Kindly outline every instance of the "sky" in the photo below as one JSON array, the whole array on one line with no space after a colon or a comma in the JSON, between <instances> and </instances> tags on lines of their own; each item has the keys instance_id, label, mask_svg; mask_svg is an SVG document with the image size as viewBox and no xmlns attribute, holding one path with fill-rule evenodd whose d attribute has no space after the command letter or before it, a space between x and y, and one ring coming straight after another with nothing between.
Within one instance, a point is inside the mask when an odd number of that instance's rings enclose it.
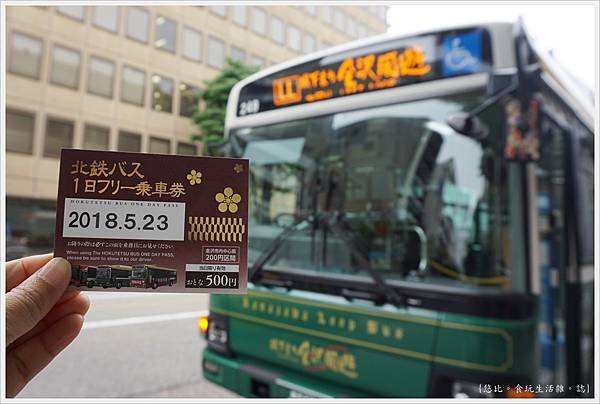
<instances>
[{"instance_id":1,"label":"sky","mask_svg":"<svg viewBox=\"0 0 600 404\"><path fill-rule=\"evenodd\" d=\"M596 89L596 51L598 47L595 23L596 15L598 11L593 4L551 4L539 2L523 4L499 4L485 5L476 3L460 5L430 4L421 5L403 4L390 6L388 14L389 33L398 34L407 34L430 29L434 30L449 26L473 23L514 21L521 15L529 32L542 49L551 50L554 57L569 71L593 91Z\"/></svg>"}]
</instances>

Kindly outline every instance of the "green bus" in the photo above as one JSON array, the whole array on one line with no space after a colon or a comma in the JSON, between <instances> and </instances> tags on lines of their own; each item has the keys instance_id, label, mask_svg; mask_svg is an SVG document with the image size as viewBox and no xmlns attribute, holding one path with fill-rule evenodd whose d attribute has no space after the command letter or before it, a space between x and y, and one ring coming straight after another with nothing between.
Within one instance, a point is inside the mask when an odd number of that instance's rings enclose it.
<instances>
[{"instance_id":1,"label":"green bus","mask_svg":"<svg viewBox=\"0 0 600 404\"><path fill-rule=\"evenodd\" d=\"M250 159L249 252L249 285L247 295L211 295L209 315L198 322L208 342L202 357L204 378L246 397L589 397L593 395L594 311L594 161L593 104L586 89L534 44L521 22L459 27L405 37L380 36L329 49L263 70L240 82L231 90L226 117L226 142L214 154Z\"/></svg>"},{"instance_id":2,"label":"green bus","mask_svg":"<svg viewBox=\"0 0 600 404\"><path fill-rule=\"evenodd\" d=\"M95 278L92 280L89 276L91 267L88 267L88 281L87 283L88 287L100 286L106 289L114 287L118 289L122 287L130 287L130 283L132 268L131 266L121 265L97 265L95 268Z\"/></svg>"}]
</instances>

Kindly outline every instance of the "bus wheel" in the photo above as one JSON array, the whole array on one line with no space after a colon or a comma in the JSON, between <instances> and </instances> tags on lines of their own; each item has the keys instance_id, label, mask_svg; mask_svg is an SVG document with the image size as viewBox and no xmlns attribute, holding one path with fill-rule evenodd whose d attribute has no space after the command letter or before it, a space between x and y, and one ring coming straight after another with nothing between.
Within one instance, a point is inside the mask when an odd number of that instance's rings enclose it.
<instances>
[{"instance_id":1,"label":"bus wheel","mask_svg":"<svg viewBox=\"0 0 600 404\"><path fill-rule=\"evenodd\" d=\"M103 284L102 286L104 289L108 288L108 285L107 284Z\"/></svg>"},{"instance_id":2,"label":"bus wheel","mask_svg":"<svg viewBox=\"0 0 600 404\"><path fill-rule=\"evenodd\" d=\"M155 281L152 285L152 289L157 289L158 285Z\"/></svg>"},{"instance_id":3,"label":"bus wheel","mask_svg":"<svg viewBox=\"0 0 600 404\"><path fill-rule=\"evenodd\" d=\"M173 285L173 281L171 280L169 280L168 286L172 287L171 286Z\"/></svg>"},{"instance_id":4,"label":"bus wheel","mask_svg":"<svg viewBox=\"0 0 600 404\"><path fill-rule=\"evenodd\" d=\"M116 283L116 288L119 289L120 289L122 285L120 281Z\"/></svg>"},{"instance_id":5,"label":"bus wheel","mask_svg":"<svg viewBox=\"0 0 600 404\"><path fill-rule=\"evenodd\" d=\"M87 282L87 287L89 288L93 288L94 284L94 282L90 281Z\"/></svg>"}]
</instances>

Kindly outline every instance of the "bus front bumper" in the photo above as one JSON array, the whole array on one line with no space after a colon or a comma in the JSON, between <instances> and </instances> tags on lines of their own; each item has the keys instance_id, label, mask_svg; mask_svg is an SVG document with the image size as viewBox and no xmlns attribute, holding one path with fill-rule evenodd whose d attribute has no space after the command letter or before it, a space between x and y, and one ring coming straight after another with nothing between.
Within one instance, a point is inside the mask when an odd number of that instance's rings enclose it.
<instances>
[{"instance_id":1,"label":"bus front bumper","mask_svg":"<svg viewBox=\"0 0 600 404\"><path fill-rule=\"evenodd\" d=\"M205 347L202 362L203 376L208 380L215 383L244 397L310 398L339 397L365 397L365 392L350 390L342 386L327 384L304 375L278 368L253 358L238 356L232 358L223 356Z\"/></svg>"}]
</instances>

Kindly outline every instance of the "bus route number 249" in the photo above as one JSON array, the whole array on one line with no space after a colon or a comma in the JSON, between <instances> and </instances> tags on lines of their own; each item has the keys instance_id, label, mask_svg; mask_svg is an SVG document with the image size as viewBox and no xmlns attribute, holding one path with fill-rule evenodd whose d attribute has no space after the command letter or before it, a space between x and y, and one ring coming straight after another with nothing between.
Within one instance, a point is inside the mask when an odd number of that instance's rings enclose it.
<instances>
[{"instance_id":1,"label":"bus route number 249","mask_svg":"<svg viewBox=\"0 0 600 404\"><path fill-rule=\"evenodd\" d=\"M250 99L252 100L244 101L240 102L238 115L243 116L256 113L259 112L260 108L260 103L259 99Z\"/></svg>"}]
</instances>

